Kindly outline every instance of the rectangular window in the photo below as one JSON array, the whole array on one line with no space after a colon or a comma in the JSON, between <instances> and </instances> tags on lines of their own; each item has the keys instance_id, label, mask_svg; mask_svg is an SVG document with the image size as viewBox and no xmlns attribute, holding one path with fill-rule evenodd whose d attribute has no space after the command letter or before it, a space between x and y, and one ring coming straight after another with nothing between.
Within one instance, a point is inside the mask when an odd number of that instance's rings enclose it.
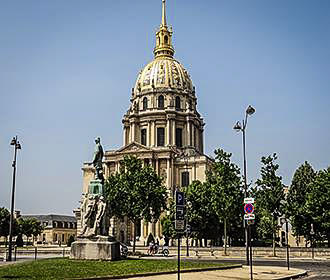
<instances>
[{"instance_id":1,"label":"rectangular window","mask_svg":"<svg viewBox=\"0 0 330 280\"><path fill-rule=\"evenodd\" d=\"M186 187L189 186L189 172L187 171L184 172L183 171L181 175L182 179L181 177L182 181L182 187Z\"/></svg>"},{"instance_id":2,"label":"rectangular window","mask_svg":"<svg viewBox=\"0 0 330 280\"><path fill-rule=\"evenodd\" d=\"M176 141L176 146L178 147L182 147L182 128L176 128L176 133L175 137Z\"/></svg>"},{"instance_id":3,"label":"rectangular window","mask_svg":"<svg viewBox=\"0 0 330 280\"><path fill-rule=\"evenodd\" d=\"M141 129L141 144L146 146L147 144L147 130L145 129Z\"/></svg>"},{"instance_id":4,"label":"rectangular window","mask_svg":"<svg viewBox=\"0 0 330 280\"><path fill-rule=\"evenodd\" d=\"M165 129L163 128L157 128L157 146L164 146L165 144Z\"/></svg>"}]
</instances>

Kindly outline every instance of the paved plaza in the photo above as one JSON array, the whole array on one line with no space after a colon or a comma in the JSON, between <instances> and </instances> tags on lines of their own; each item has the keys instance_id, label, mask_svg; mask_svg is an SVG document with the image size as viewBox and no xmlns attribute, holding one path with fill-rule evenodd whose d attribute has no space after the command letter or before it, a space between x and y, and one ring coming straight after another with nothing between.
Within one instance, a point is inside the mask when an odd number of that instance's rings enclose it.
<instances>
[{"instance_id":1,"label":"paved plaza","mask_svg":"<svg viewBox=\"0 0 330 280\"><path fill-rule=\"evenodd\" d=\"M243 266L242 268L238 268L226 270L207 271L203 272L182 273L180 279L183 280L208 280L241 279L249 279L250 274L249 267ZM287 268L279 267L265 266L254 267L253 276L254 279L261 279L265 280L270 279L280 279L283 277L304 273L306 271L299 269L295 269L293 268L288 271ZM164 275L152 276L145 277L129 278L129 280L136 280L140 279L149 280L177 280L177 274L168 274Z\"/></svg>"}]
</instances>

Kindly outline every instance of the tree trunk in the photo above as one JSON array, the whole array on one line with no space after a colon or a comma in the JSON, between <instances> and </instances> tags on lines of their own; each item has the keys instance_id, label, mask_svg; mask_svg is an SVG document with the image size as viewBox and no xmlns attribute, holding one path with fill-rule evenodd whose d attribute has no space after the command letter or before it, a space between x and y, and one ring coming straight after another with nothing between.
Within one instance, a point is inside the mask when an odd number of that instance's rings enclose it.
<instances>
[{"instance_id":1,"label":"tree trunk","mask_svg":"<svg viewBox=\"0 0 330 280\"><path fill-rule=\"evenodd\" d=\"M134 222L133 237L133 253L135 253L136 238L136 224L138 223Z\"/></svg>"},{"instance_id":2,"label":"tree trunk","mask_svg":"<svg viewBox=\"0 0 330 280\"><path fill-rule=\"evenodd\" d=\"M276 236L275 229L273 232L273 257L276 257L276 253L275 248L276 250L275 240Z\"/></svg>"},{"instance_id":3,"label":"tree trunk","mask_svg":"<svg viewBox=\"0 0 330 280\"><path fill-rule=\"evenodd\" d=\"M224 254L226 257L227 253L227 221L228 220L224 219Z\"/></svg>"}]
</instances>

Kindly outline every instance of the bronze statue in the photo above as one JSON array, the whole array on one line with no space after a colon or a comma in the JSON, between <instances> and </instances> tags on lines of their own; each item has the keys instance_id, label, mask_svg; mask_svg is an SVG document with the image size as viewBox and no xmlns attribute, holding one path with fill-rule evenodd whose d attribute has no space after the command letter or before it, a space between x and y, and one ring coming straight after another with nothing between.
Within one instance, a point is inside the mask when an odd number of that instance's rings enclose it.
<instances>
[{"instance_id":1,"label":"bronze statue","mask_svg":"<svg viewBox=\"0 0 330 280\"><path fill-rule=\"evenodd\" d=\"M95 179L98 179L102 181L102 184L104 180L103 173L102 161L104 154L103 149L100 143L100 139L99 137L95 139L95 143L96 143L94 155L93 161L93 165L95 169Z\"/></svg>"}]
</instances>

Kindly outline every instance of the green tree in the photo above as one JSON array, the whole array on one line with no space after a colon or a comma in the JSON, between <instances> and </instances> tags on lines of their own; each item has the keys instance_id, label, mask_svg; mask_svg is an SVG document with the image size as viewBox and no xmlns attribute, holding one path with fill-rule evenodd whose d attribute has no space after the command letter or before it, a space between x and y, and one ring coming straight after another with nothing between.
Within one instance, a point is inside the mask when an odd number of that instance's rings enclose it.
<instances>
[{"instance_id":1,"label":"green tree","mask_svg":"<svg viewBox=\"0 0 330 280\"><path fill-rule=\"evenodd\" d=\"M189 224L193 230L192 236L200 240L200 245L202 238L209 239L215 239L218 237L220 225L219 220L216 215L212 207L212 203L210 197L210 189L208 184L199 181L195 181L187 187L185 195L186 205L186 210L187 220Z\"/></svg>"},{"instance_id":2,"label":"green tree","mask_svg":"<svg viewBox=\"0 0 330 280\"><path fill-rule=\"evenodd\" d=\"M0 238L1 236L5 237L5 242L7 247L7 238L9 234L10 220L10 213L7 208L1 207L0 208ZM17 221L15 218L13 221L12 235L15 236L18 234L18 228Z\"/></svg>"},{"instance_id":3,"label":"green tree","mask_svg":"<svg viewBox=\"0 0 330 280\"><path fill-rule=\"evenodd\" d=\"M239 219L236 215L237 212L233 210L238 207L241 208L242 206L243 192L242 194L240 171L237 165L231 162L231 153L227 153L221 149L215 150L215 161L211 169L207 173L207 177L206 184L208 185L212 207L219 220L224 223L224 234L225 256L227 253L227 228L229 225L228 223L232 218Z\"/></svg>"},{"instance_id":4,"label":"green tree","mask_svg":"<svg viewBox=\"0 0 330 280\"><path fill-rule=\"evenodd\" d=\"M310 227L313 222L312 214L308 212L306 206L308 194L311 192L316 173L310 164L307 161L299 167L295 172L287 195L285 207L285 215L289 218L292 225L293 231L296 236L304 236L306 240L310 240Z\"/></svg>"},{"instance_id":5,"label":"green tree","mask_svg":"<svg viewBox=\"0 0 330 280\"><path fill-rule=\"evenodd\" d=\"M256 190L254 190L256 198L256 203L257 215L259 215L259 222L257 230L260 235L264 238L267 238L271 236L272 240L273 248L273 256L276 256L275 245L278 227L278 219L282 214L283 203L285 198L284 193L284 186L282 183L282 177L277 175L277 172L280 166L274 162L278 159L276 153L273 154L267 157L262 157L261 161L263 165L261 169L261 178L257 180L256 184L257 186Z\"/></svg>"},{"instance_id":6,"label":"green tree","mask_svg":"<svg viewBox=\"0 0 330 280\"><path fill-rule=\"evenodd\" d=\"M0 236L2 236L6 238L9 234L10 215L10 213L6 208L2 207L0 209Z\"/></svg>"},{"instance_id":7,"label":"green tree","mask_svg":"<svg viewBox=\"0 0 330 280\"><path fill-rule=\"evenodd\" d=\"M175 206L175 202L173 199L169 199L168 211L167 211L166 215L161 218L162 232L162 233L166 238L171 239L169 238L174 238L177 236L177 232L175 229L175 213L176 209Z\"/></svg>"},{"instance_id":8,"label":"green tree","mask_svg":"<svg viewBox=\"0 0 330 280\"><path fill-rule=\"evenodd\" d=\"M330 166L326 169L318 172L310 190L307 196L306 207L309 214L313 218L315 237L322 240L322 239L327 238L328 242L328 246L330 247L330 185Z\"/></svg>"},{"instance_id":9,"label":"green tree","mask_svg":"<svg viewBox=\"0 0 330 280\"><path fill-rule=\"evenodd\" d=\"M19 231L20 234L24 234L27 238L27 243L29 242L29 238L33 236L34 239L37 236L42 233L43 229L44 229L40 222L34 218L26 218L22 217L18 219L18 223Z\"/></svg>"},{"instance_id":10,"label":"green tree","mask_svg":"<svg viewBox=\"0 0 330 280\"><path fill-rule=\"evenodd\" d=\"M136 229L138 224L143 219L149 222L152 222L158 220L162 211L166 209L167 193L166 187L162 183L162 178L158 176L151 166L142 166L142 161L133 156L126 156L121 163L120 172L110 176L105 185L105 192L107 199L108 205L112 214L121 217L125 216L134 224L133 239L133 252L135 252L136 234Z\"/></svg>"}]
</instances>

